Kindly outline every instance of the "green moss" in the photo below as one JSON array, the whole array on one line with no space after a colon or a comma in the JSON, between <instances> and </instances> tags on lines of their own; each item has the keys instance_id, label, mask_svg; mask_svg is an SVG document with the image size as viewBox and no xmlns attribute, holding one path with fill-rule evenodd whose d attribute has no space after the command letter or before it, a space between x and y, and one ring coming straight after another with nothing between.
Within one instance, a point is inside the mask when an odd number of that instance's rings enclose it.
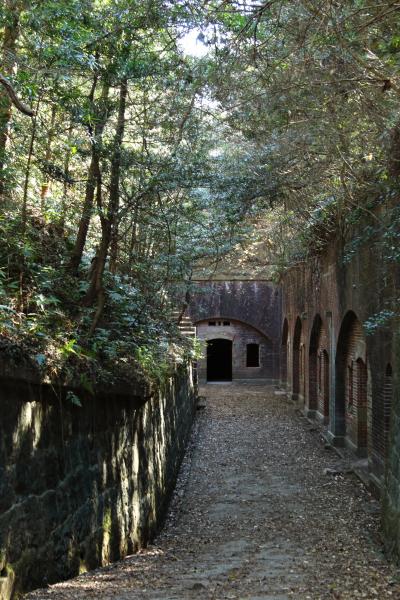
<instances>
[{"instance_id":1,"label":"green moss","mask_svg":"<svg viewBox=\"0 0 400 600\"><path fill-rule=\"evenodd\" d=\"M79 570L79 575L83 574L89 571L84 560L82 559L80 559Z\"/></svg>"},{"instance_id":2,"label":"green moss","mask_svg":"<svg viewBox=\"0 0 400 600\"><path fill-rule=\"evenodd\" d=\"M104 513L102 526L103 528L103 533L106 533L111 534L112 522L111 508L108 507L105 511Z\"/></svg>"}]
</instances>

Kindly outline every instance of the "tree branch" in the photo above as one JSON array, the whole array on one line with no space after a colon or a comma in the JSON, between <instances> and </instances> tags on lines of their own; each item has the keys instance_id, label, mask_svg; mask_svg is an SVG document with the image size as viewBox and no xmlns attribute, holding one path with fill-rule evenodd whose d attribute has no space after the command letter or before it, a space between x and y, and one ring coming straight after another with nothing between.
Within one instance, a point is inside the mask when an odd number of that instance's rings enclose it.
<instances>
[{"instance_id":1,"label":"tree branch","mask_svg":"<svg viewBox=\"0 0 400 600\"><path fill-rule=\"evenodd\" d=\"M35 112L17 98L17 94L9 80L0 73L0 83L5 89L10 99L13 104L19 111L28 116L33 117Z\"/></svg>"}]
</instances>

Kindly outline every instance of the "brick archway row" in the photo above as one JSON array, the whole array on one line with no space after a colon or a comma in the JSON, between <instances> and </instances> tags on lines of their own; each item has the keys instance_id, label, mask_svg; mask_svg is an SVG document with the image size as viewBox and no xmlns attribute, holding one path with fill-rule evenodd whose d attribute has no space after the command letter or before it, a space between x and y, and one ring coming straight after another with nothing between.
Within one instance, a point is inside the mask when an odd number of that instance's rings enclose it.
<instances>
[{"instance_id":1,"label":"brick archway row","mask_svg":"<svg viewBox=\"0 0 400 600\"><path fill-rule=\"evenodd\" d=\"M285 316L282 326L280 361L281 367L280 373L281 381L287 388L293 400L298 402L307 416L321 420L327 427L327 436L335 445L347 445L359 456L368 456L370 467L378 479L382 479L388 449L392 398L392 364L391 357L387 355L383 373L373 373L379 385L372 385L368 359L367 341L360 320L354 311L348 309L338 321L339 325L336 336L330 312L323 316L316 312L310 320L306 314Z\"/></svg>"}]
</instances>

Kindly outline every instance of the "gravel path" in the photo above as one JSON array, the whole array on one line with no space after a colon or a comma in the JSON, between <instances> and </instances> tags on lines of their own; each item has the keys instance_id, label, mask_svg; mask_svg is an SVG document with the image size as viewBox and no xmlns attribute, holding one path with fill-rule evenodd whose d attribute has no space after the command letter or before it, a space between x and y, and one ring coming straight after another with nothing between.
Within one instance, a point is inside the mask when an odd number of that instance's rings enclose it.
<instances>
[{"instance_id":1,"label":"gravel path","mask_svg":"<svg viewBox=\"0 0 400 600\"><path fill-rule=\"evenodd\" d=\"M400 582L395 567L387 563L382 555L379 533L379 507L356 477L347 470L349 464L323 443L319 430L296 412L292 403L272 389L254 385L207 385L201 392L206 398L205 408L199 410L191 450L185 460L165 528L153 546L121 562L26 596L30 600L47 599L181 600L186 599L316 600L323 599L400 599Z\"/></svg>"}]
</instances>

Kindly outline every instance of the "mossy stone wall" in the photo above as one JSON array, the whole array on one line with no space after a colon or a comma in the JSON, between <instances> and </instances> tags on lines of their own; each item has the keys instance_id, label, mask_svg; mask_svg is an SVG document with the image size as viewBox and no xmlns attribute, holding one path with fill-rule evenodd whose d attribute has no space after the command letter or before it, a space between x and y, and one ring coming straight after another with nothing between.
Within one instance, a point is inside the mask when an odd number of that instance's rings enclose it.
<instances>
[{"instance_id":1,"label":"mossy stone wall","mask_svg":"<svg viewBox=\"0 0 400 600\"><path fill-rule=\"evenodd\" d=\"M9 377L0 380L0 393L2 412L0 423L0 597L4 600L43 585L65 579L132 553L150 540L162 523L190 431L194 413L195 392L190 367L181 367L164 385L150 393L143 388L116 394L106 390L93 396L79 391L82 407L71 404L64 390Z\"/></svg>"}]
</instances>

